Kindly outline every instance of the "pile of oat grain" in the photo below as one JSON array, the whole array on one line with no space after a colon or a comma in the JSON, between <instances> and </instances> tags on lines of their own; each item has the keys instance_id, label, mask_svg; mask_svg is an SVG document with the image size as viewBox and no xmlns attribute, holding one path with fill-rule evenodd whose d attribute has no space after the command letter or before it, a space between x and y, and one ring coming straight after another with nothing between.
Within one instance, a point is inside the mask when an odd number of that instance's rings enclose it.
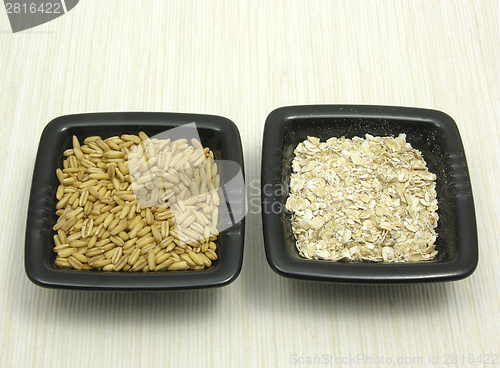
<instances>
[{"instance_id":1,"label":"pile of oat grain","mask_svg":"<svg viewBox=\"0 0 500 368\"><path fill-rule=\"evenodd\" d=\"M60 184L55 195L58 201L56 206L58 219L54 227L54 250L57 254L55 265L62 268L73 268L79 270L94 269L106 271L174 271L191 269L198 270L210 267L217 258L217 228L220 200L218 190L220 179L212 151L193 138L190 145L187 139L180 139L175 141L150 139L143 131L136 135L122 135L103 139L99 136L86 137L82 146L77 137L73 136L73 148L64 151L63 169L57 169L56 174Z\"/></svg>"},{"instance_id":2,"label":"pile of oat grain","mask_svg":"<svg viewBox=\"0 0 500 368\"><path fill-rule=\"evenodd\" d=\"M319 138L310 137L296 147L290 184L290 193L285 207L292 212L292 227L300 255L306 258L336 261L415 262L433 259L437 253L435 249L436 231L438 218L435 185L436 176L428 171L421 153L406 142L406 135L400 134L397 138L387 137L374 137L367 134L365 138L331 138L321 144Z\"/></svg>"}]
</instances>

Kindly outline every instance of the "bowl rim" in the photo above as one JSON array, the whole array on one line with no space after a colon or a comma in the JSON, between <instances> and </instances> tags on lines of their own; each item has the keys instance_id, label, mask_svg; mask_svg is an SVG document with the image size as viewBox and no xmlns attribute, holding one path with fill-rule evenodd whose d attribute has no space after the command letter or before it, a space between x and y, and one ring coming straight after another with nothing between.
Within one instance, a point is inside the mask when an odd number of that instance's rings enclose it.
<instances>
[{"instance_id":1,"label":"bowl rim","mask_svg":"<svg viewBox=\"0 0 500 368\"><path fill-rule=\"evenodd\" d=\"M244 178L244 166L241 139L237 126L230 120L221 116L202 114L155 112L104 112L75 114L59 116L48 123L43 130L38 147L34 168L28 208L25 242L24 264L27 277L36 285L49 288L68 289L130 291L198 289L203 288L224 286L234 281L241 272L243 256L245 224L244 218L239 222L223 232L231 244L225 248L224 255L230 262L220 262L215 268L198 272L188 271L138 273L86 272L74 270L56 269L50 266L46 256L46 246L50 245L53 233L51 224L43 220L55 210L55 204L47 201L48 196L47 192L54 193L54 188L46 184L58 165L53 161L60 158L60 146L55 146L54 142L63 135L71 136L67 130L82 129L110 129L136 131L163 128L167 129L195 122L198 129L212 130L221 137L221 141L226 149L222 158L234 161L240 165ZM50 244L39 244L44 241Z\"/></svg>"},{"instance_id":2,"label":"bowl rim","mask_svg":"<svg viewBox=\"0 0 500 368\"><path fill-rule=\"evenodd\" d=\"M274 110L267 117L264 129L262 153L261 192L261 201L281 201L283 197L264 190L265 185L277 185L281 183L284 135L286 126L300 119L309 119L313 118L330 119L346 118L367 119L407 120L424 124L431 124L445 132L446 154L450 161L447 166L448 174L461 183L454 186L451 198L456 210L461 215L455 217L456 227L457 248L455 257L449 261L428 263L398 264L345 263L304 259L292 257L287 250L283 227L282 214L262 211L265 253L269 265L277 273L285 277L328 282L373 284L412 283L458 280L467 277L473 273L478 264L478 252L477 231L472 191L463 145L457 125L449 115L437 110L410 107L369 105L299 105L281 107Z\"/></svg>"}]
</instances>

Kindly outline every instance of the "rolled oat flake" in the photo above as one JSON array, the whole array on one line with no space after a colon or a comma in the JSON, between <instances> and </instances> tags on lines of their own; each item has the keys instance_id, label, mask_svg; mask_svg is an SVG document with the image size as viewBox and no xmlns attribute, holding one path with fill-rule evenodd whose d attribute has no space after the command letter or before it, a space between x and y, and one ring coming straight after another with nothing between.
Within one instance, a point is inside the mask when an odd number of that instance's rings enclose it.
<instances>
[{"instance_id":1,"label":"rolled oat flake","mask_svg":"<svg viewBox=\"0 0 500 368\"><path fill-rule=\"evenodd\" d=\"M355 262L418 262L433 260L437 253L435 246L437 221L436 175L428 171L426 163L421 153L406 142L406 137L403 133L396 137L375 137L368 134L363 138L331 138L324 142L315 137L310 137L297 145L293 162L289 195L285 207L292 212L292 228L300 256L310 259Z\"/></svg>"}]
</instances>

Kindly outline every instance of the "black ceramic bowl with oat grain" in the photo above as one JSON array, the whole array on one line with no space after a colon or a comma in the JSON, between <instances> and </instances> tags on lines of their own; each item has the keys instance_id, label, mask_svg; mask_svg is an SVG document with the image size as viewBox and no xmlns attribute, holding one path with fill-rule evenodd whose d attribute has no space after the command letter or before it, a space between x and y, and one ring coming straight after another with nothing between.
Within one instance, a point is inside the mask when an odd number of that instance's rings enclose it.
<instances>
[{"instance_id":1,"label":"black ceramic bowl with oat grain","mask_svg":"<svg viewBox=\"0 0 500 368\"><path fill-rule=\"evenodd\" d=\"M59 268L55 264L56 255L54 251L53 227L57 220L56 211L56 191L59 184L55 170L62 167L63 153L67 148L72 148L72 135L77 136L82 143L85 137L98 135L104 138L126 134L138 134L141 130L151 137L170 129L194 122L202 145L209 148L214 154L216 160L229 160L237 165L243 177L243 156L240 136L237 128L233 122L225 118L217 116L195 114L127 112L125 113L101 113L70 115L57 118L50 122L43 131L38 149L33 176L27 220L25 247L25 270L30 280L40 286L54 288L99 290L177 290L224 286L235 280L241 270L243 253L244 229L244 219L221 231L216 241L218 259L214 261L210 267L202 270L143 272L107 272L100 270L80 270ZM231 192L232 200L239 200L244 203L244 190ZM221 171L221 187L229 179Z\"/></svg>"},{"instance_id":2,"label":"black ceramic bowl with oat grain","mask_svg":"<svg viewBox=\"0 0 500 368\"><path fill-rule=\"evenodd\" d=\"M295 106L279 108L270 113L265 124L262 157L262 215L266 256L269 264L274 271L281 275L292 278L330 282L371 284L412 283L447 281L462 279L473 273L478 263L478 251L477 232L472 190L463 146L456 123L445 113L433 110L414 108L379 106L333 105ZM415 263L348 263L306 259L299 256L291 226L292 214L284 207L288 196L295 147L309 136L317 137L324 141L332 137L364 137L367 133L373 136L397 136L402 133L406 134L406 139L413 147L421 152L429 170L437 176L436 185L439 221L436 230L438 236L435 244L438 254L433 261Z\"/></svg>"}]
</instances>

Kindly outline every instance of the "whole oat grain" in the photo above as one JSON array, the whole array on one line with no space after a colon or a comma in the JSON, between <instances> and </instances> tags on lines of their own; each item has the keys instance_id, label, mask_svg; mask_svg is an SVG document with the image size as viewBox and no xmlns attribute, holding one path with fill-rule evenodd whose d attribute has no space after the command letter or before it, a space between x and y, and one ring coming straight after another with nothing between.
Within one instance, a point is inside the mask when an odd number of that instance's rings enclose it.
<instances>
[{"instance_id":1,"label":"whole oat grain","mask_svg":"<svg viewBox=\"0 0 500 368\"><path fill-rule=\"evenodd\" d=\"M56 192L58 221L54 226L54 250L57 254L55 262L57 267L81 270L94 269L109 271L155 271L201 269L212 266L211 260L217 259L216 247L219 197L217 191L220 180L213 154L208 148L204 148L198 140L194 139L189 142L183 138L177 141L150 139L143 131L137 135L124 135L103 139L98 136L86 137L82 146L77 137L73 136L73 148L64 152L63 168L55 171L60 184Z\"/></svg>"}]
</instances>

